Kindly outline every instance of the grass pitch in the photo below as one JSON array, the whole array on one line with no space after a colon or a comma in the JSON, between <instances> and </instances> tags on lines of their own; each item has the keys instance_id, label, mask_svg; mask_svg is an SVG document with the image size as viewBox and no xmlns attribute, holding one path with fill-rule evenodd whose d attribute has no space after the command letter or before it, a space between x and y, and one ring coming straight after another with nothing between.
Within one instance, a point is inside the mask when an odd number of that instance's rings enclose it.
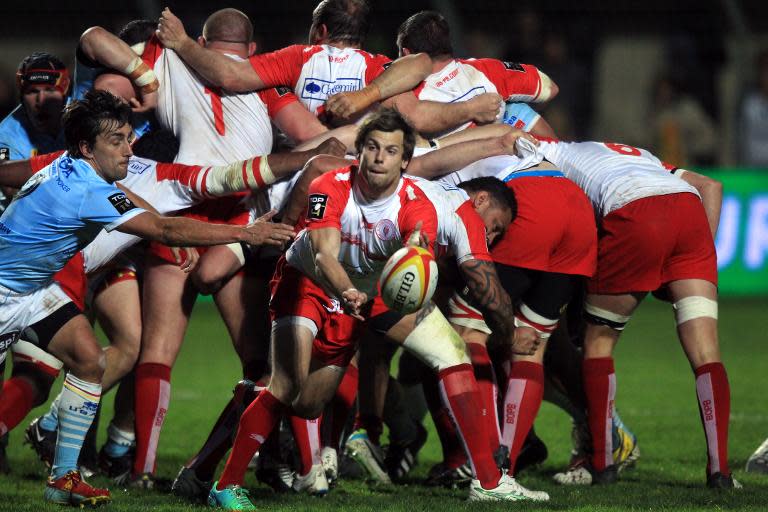
<instances>
[{"instance_id":1,"label":"grass pitch","mask_svg":"<svg viewBox=\"0 0 768 512\"><path fill-rule=\"evenodd\" d=\"M519 479L524 485L549 492L552 500L546 504L468 504L465 490L430 489L417 484L430 466L441 458L437 437L432 435L420 455L420 462L407 486L373 487L359 481L342 481L324 500L296 495L276 495L249 475L245 484L252 489L252 499L261 510L363 511L470 510L533 509L576 510L768 510L768 476L743 473L744 462L768 434L766 399L768 392L768 349L768 300L723 300L720 307L721 348L731 384L732 404L730 439L730 462L736 478L745 485L742 491L713 492L704 487L706 457L705 442L697 408L693 375L675 337L674 321L668 305L651 300L643 305L625 332L616 352L618 389L617 404L623 420L638 437L642 455L635 469L624 473L619 484L609 487L560 487L551 482L550 475L567 464L570 447L570 423L566 415L545 401L536 424L537 433L548 445L550 457L541 467L523 473ZM172 400L160 441L158 475L172 478L186 459L200 446L239 376L239 367L222 324L211 303L202 303L196 307L185 344L172 375ZM62 510L42 500L45 472L28 447L22 445L23 430L30 420L46 411L47 406L36 409L10 436L9 456L13 474L0 477L0 511ZM124 491L112 486L113 503L107 506L114 511L164 511L203 510L156 492ZM99 440L103 440L111 412L112 396L106 397ZM103 478L91 479L95 485L109 485ZM57 383L52 396L61 388Z\"/></svg>"}]
</instances>

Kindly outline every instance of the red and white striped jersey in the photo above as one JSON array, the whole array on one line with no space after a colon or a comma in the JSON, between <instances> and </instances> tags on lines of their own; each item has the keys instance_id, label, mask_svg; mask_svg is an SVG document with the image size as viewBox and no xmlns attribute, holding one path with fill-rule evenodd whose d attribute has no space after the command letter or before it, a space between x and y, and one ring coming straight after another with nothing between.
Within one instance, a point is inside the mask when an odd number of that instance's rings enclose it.
<instances>
[{"instance_id":1,"label":"red and white striped jersey","mask_svg":"<svg viewBox=\"0 0 768 512\"><path fill-rule=\"evenodd\" d=\"M298 100L288 89L270 89L256 93L233 93L206 84L174 51L164 48L154 35L146 44L141 58L155 71L160 84L156 115L161 124L172 131L179 138L180 146L176 161L180 163L220 165L254 156L270 153L274 141L270 119L285 106ZM242 60L237 56L227 55L236 60Z\"/></svg>"},{"instance_id":2,"label":"red and white striped jersey","mask_svg":"<svg viewBox=\"0 0 768 512\"><path fill-rule=\"evenodd\" d=\"M329 96L337 93L355 91L363 88L379 75L391 61L385 55L375 55L359 49L339 48L327 45L293 45L273 52L251 56L249 60L262 81L269 87L284 86L291 87L302 103L312 112L318 115L323 114L325 102Z\"/></svg>"},{"instance_id":3,"label":"red and white striped jersey","mask_svg":"<svg viewBox=\"0 0 768 512\"><path fill-rule=\"evenodd\" d=\"M484 224L463 191L405 175L401 178L395 193L389 197L370 202L363 197L356 183L357 166L350 166L326 174L314 180L310 187L305 229L300 232L286 255L287 262L321 285L325 284L317 271L308 234L309 230L332 227L341 230L341 246L338 259L357 288L372 297L377 293L377 280L388 258L404 245L419 221L423 224L421 232L429 242L429 249L438 256L452 254L459 263L472 259L490 260L486 243Z\"/></svg>"},{"instance_id":4,"label":"red and white striped jersey","mask_svg":"<svg viewBox=\"0 0 768 512\"><path fill-rule=\"evenodd\" d=\"M604 216L638 199L654 196L688 192L700 197L696 189L681 179L671 174L668 168L656 157L646 150L618 143L542 141L535 151L560 168L563 173L580 187L589 198L599 216Z\"/></svg>"},{"instance_id":5,"label":"red and white striped jersey","mask_svg":"<svg viewBox=\"0 0 768 512\"><path fill-rule=\"evenodd\" d=\"M413 92L419 99L447 103L466 101L484 93L495 92L502 96L504 101L521 102L535 102L549 100L548 92L543 91L543 85L549 82L548 78L533 65L499 61L495 59L454 59L443 68L427 77ZM446 133L452 133L466 128L472 124L468 122L456 129ZM499 114L503 114L504 106L500 104Z\"/></svg>"}]
</instances>

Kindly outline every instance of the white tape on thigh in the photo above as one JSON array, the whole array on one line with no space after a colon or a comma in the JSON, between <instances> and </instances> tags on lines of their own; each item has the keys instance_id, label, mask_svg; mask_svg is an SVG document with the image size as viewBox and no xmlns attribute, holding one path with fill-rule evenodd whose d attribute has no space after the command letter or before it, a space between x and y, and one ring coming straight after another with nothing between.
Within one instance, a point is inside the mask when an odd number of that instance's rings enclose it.
<instances>
[{"instance_id":1,"label":"white tape on thigh","mask_svg":"<svg viewBox=\"0 0 768 512\"><path fill-rule=\"evenodd\" d=\"M318 332L318 327L312 319L300 316L287 316L276 319L272 323L272 335L277 330L287 326L301 326L310 330L313 337L316 337Z\"/></svg>"},{"instance_id":2,"label":"white tape on thigh","mask_svg":"<svg viewBox=\"0 0 768 512\"><path fill-rule=\"evenodd\" d=\"M409 350L431 368L437 372L461 364L469 364L470 360L465 342L451 326L438 308L434 308L405 339L403 346Z\"/></svg>"},{"instance_id":3,"label":"white tape on thigh","mask_svg":"<svg viewBox=\"0 0 768 512\"><path fill-rule=\"evenodd\" d=\"M482 313L467 302L458 294L454 293L450 299L448 304L449 308L449 322L453 324L472 329L488 334L492 332L484 320Z\"/></svg>"},{"instance_id":4,"label":"white tape on thigh","mask_svg":"<svg viewBox=\"0 0 768 512\"><path fill-rule=\"evenodd\" d=\"M632 318L629 316L621 315L602 308L600 308L589 303L585 303L584 308L585 312L596 319L603 320L605 324L616 330L621 331L623 330L628 322Z\"/></svg>"},{"instance_id":5,"label":"white tape on thigh","mask_svg":"<svg viewBox=\"0 0 768 512\"><path fill-rule=\"evenodd\" d=\"M673 303L677 325L698 318L706 317L718 319L718 302L702 296L690 296Z\"/></svg>"},{"instance_id":6,"label":"white tape on thigh","mask_svg":"<svg viewBox=\"0 0 768 512\"><path fill-rule=\"evenodd\" d=\"M533 328L537 333L541 339L548 339L558 324L558 319L550 319L538 314L525 304L521 303L515 314L514 323L515 327L525 326Z\"/></svg>"},{"instance_id":7,"label":"white tape on thigh","mask_svg":"<svg viewBox=\"0 0 768 512\"><path fill-rule=\"evenodd\" d=\"M230 249L234 254L238 260L241 267L245 264L245 256L243 248L241 243L232 243L225 246Z\"/></svg>"},{"instance_id":8,"label":"white tape on thigh","mask_svg":"<svg viewBox=\"0 0 768 512\"><path fill-rule=\"evenodd\" d=\"M12 350L15 360L21 360L35 364L40 364L48 367L56 371L60 370L64 366L62 362L52 355L35 345L25 340L20 340L12 346Z\"/></svg>"}]
</instances>

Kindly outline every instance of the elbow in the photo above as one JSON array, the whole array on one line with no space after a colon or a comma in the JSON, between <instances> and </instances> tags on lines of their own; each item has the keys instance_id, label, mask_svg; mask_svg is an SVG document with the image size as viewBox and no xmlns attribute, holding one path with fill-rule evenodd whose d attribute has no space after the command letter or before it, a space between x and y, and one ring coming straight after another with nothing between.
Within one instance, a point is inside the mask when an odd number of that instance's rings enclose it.
<instances>
[{"instance_id":1,"label":"elbow","mask_svg":"<svg viewBox=\"0 0 768 512\"><path fill-rule=\"evenodd\" d=\"M99 26L93 26L84 31L79 40L79 46L83 53L89 58L96 61L96 48L97 48L105 44L108 33L105 29Z\"/></svg>"}]
</instances>

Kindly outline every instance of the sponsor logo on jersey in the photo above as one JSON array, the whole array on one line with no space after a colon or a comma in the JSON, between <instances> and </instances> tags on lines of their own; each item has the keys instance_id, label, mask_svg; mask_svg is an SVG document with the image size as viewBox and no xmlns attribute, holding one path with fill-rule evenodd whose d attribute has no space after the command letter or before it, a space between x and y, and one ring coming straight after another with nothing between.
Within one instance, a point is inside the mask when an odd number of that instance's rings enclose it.
<instances>
[{"instance_id":1,"label":"sponsor logo on jersey","mask_svg":"<svg viewBox=\"0 0 768 512\"><path fill-rule=\"evenodd\" d=\"M376 223L374 228L374 232L378 238L384 241L392 240L396 234L396 229L394 223L389 219L382 219Z\"/></svg>"},{"instance_id":2,"label":"sponsor logo on jersey","mask_svg":"<svg viewBox=\"0 0 768 512\"><path fill-rule=\"evenodd\" d=\"M6 147L1 147L0 150L0 161L10 160L10 148Z\"/></svg>"},{"instance_id":3,"label":"sponsor logo on jersey","mask_svg":"<svg viewBox=\"0 0 768 512\"><path fill-rule=\"evenodd\" d=\"M120 192L112 195L108 197L108 199L115 209L121 215L137 207L134 204L124 193Z\"/></svg>"},{"instance_id":4,"label":"sponsor logo on jersey","mask_svg":"<svg viewBox=\"0 0 768 512\"><path fill-rule=\"evenodd\" d=\"M141 174L149 168L151 164L137 160L130 160L128 167L128 172L135 174Z\"/></svg>"},{"instance_id":5,"label":"sponsor logo on jersey","mask_svg":"<svg viewBox=\"0 0 768 512\"><path fill-rule=\"evenodd\" d=\"M5 352L19 339L20 333L19 331L12 332L0 335L0 354Z\"/></svg>"},{"instance_id":6,"label":"sponsor logo on jersey","mask_svg":"<svg viewBox=\"0 0 768 512\"><path fill-rule=\"evenodd\" d=\"M310 194L309 197L308 211L307 215L308 219L321 220L324 216L325 211L327 203L328 196L324 194Z\"/></svg>"},{"instance_id":7,"label":"sponsor logo on jersey","mask_svg":"<svg viewBox=\"0 0 768 512\"><path fill-rule=\"evenodd\" d=\"M438 81L436 83L436 87L442 87L443 85L451 80L457 76L459 72L459 68L455 69L450 73Z\"/></svg>"},{"instance_id":8,"label":"sponsor logo on jersey","mask_svg":"<svg viewBox=\"0 0 768 512\"><path fill-rule=\"evenodd\" d=\"M301 97L304 99L309 99L324 100L331 95L344 92L349 92L358 90L362 88L362 80L359 78L341 78L331 81L314 78L305 78L304 83L301 89Z\"/></svg>"},{"instance_id":9,"label":"sponsor logo on jersey","mask_svg":"<svg viewBox=\"0 0 768 512\"><path fill-rule=\"evenodd\" d=\"M328 56L329 62L339 64L344 62L349 58L350 54L346 54L348 55L340 56L334 56L330 55Z\"/></svg>"},{"instance_id":10,"label":"sponsor logo on jersey","mask_svg":"<svg viewBox=\"0 0 768 512\"><path fill-rule=\"evenodd\" d=\"M521 64L516 62L504 61L503 64L506 69L509 70L521 72L525 73L525 70Z\"/></svg>"}]
</instances>

